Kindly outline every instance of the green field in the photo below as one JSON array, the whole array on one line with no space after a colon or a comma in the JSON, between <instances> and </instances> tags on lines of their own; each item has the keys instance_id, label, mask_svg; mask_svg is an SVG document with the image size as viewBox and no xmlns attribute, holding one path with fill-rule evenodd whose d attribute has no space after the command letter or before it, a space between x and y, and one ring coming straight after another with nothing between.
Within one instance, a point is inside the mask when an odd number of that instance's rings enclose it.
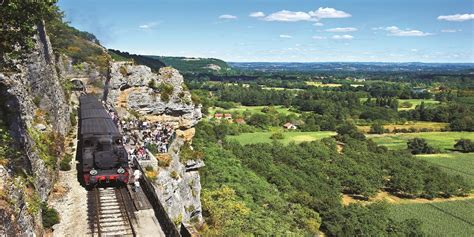
<instances>
[{"instance_id":1,"label":"green field","mask_svg":"<svg viewBox=\"0 0 474 237\"><path fill-rule=\"evenodd\" d=\"M406 204L390 205L390 214L392 218L399 221L411 218L415 218L420 220L423 222L422 227L423 231L427 233L430 236L474 236L474 217L473 213L474 205L474 199L467 200L463 200L417 204Z\"/></svg>"},{"instance_id":2,"label":"green field","mask_svg":"<svg viewBox=\"0 0 474 237\"><path fill-rule=\"evenodd\" d=\"M398 102L399 102L399 110L410 110L414 109L423 102L426 104L424 105L435 105L440 103L441 102L431 99L399 99ZM411 107L407 108L401 108L400 106L401 106L403 102L408 102L412 104Z\"/></svg>"},{"instance_id":3,"label":"green field","mask_svg":"<svg viewBox=\"0 0 474 237\"><path fill-rule=\"evenodd\" d=\"M291 142L295 142L298 143L312 141L319 140L323 138L332 136L336 134L335 132L325 131L319 132L283 132L284 137L285 138L277 141L287 144ZM229 136L228 139L236 141L243 145L261 143L269 143L273 141L270 137L274 132L256 132L254 133L243 133L239 135L235 136Z\"/></svg>"},{"instance_id":4,"label":"green field","mask_svg":"<svg viewBox=\"0 0 474 237\"><path fill-rule=\"evenodd\" d=\"M370 135L366 136L373 139L373 141L380 145L384 145L390 149L403 149L408 148L406 144L409 139L418 138L422 138L426 140L428 144L436 148L443 150L452 149L456 141L462 138L474 140L474 132L422 132L420 133L391 134L379 135Z\"/></svg>"},{"instance_id":5,"label":"green field","mask_svg":"<svg viewBox=\"0 0 474 237\"><path fill-rule=\"evenodd\" d=\"M249 112L254 113L264 113L260 111L265 107L270 107L268 106L238 106L237 108L225 109L218 107L213 107L209 108L209 114L213 116L216 112L231 113L242 113L248 110ZM291 109L280 106L273 106L276 110L277 112L282 113L286 115L291 114L298 114L289 110Z\"/></svg>"},{"instance_id":6,"label":"green field","mask_svg":"<svg viewBox=\"0 0 474 237\"><path fill-rule=\"evenodd\" d=\"M407 110L411 110L415 109L417 105L420 105L423 101L427 106L436 105L440 103L441 102L431 99L398 99L399 105L398 111ZM408 102L412 105L410 107L404 108L402 107L402 103L404 102ZM364 102L369 98L360 98L360 102Z\"/></svg>"},{"instance_id":7,"label":"green field","mask_svg":"<svg viewBox=\"0 0 474 237\"><path fill-rule=\"evenodd\" d=\"M467 181L474 185L474 153L450 153L448 154L439 154L419 155L416 156L420 158L434 164L439 167L444 171L450 174L463 176Z\"/></svg>"},{"instance_id":8,"label":"green field","mask_svg":"<svg viewBox=\"0 0 474 237\"><path fill-rule=\"evenodd\" d=\"M414 128L418 130L423 129L430 129L433 131L440 131L448 127L449 123L431 122L420 121L412 122L414 121L410 121L403 124L389 124L383 125L385 129L392 131L396 128L399 129L407 129ZM358 127L361 132L368 133L370 130L370 126L358 126Z\"/></svg>"}]
</instances>

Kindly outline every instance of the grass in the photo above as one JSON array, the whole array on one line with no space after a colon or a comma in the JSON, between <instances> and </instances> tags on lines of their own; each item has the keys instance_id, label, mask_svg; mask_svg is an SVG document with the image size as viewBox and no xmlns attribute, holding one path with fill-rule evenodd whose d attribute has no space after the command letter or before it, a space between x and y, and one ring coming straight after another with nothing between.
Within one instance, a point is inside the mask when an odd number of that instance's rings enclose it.
<instances>
[{"instance_id":1,"label":"grass","mask_svg":"<svg viewBox=\"0 0 474 237\"><path fill-rule=\"evenodd\" d=\"M335 132L325 131L321 131L319 132L284 132L283 134L284 138L277 140L284 144L288 144L292 142L298 143L319 140L323 138L332 136L336 134ZM261 143L271 143L273 140L270 138L274 132L257 132L253 133L243 133L239 135L235 136L228 136L228 139L233 140L238 142L242 145Z\"/></svg>"},{"instance_id":2,"label":"grass","mask_svg":"<svg viewBox=\"0 0 474 237\"><path fill-rule=\"evenodd\" d=\"M415 204L407 204L391 205L389 209L391 217L399 221L411 218L415 218L420 220L423 222L422 227L423 231L429 236L474 236L474 215L472 215L472 209L474 205L474 199L468 199L470 200L450 201L433 203Z\"/></svg>"},{"instance_id":3,"label":"grass","mask_svg":"<svg viewBox=\"0 0 474 237\"><path fill-rule=\"evenodd\" d=\"M328 83L324 84L321 82L310 81L306 81L306 84L310 86L321 87L341 87L342 85L343 84L333 83ZM363 86L365 85L359 84L350 84L351 87L356 87Z\"/></svg>"},{"instance_id":4,"label":"grass","mask_svg":"<svg viewBox=\"0 0 474 237\"><path fill-rule=\"evenodd\" d=\"M270 107L268 106L238 106L237 108L225 109L219 107L215 107L209 108L209 114L214 115L217 111L225 113L242 113L246 111L247 110L251 112L252 113L259 113L263 114L264 113L260 111L265 107ZM281 106L273 106L276 110L278 112L286 115L293 114L298 114L289 110L291 109Z\"/></svg>"},{"instance_id":5,"label":"grass","mask_svg":"<svg viewBox=\"0 0 474 237\"><path fill-rule=\"evenodd\" d=\"M399 111L404 110L412 110L414 109L423 102L428 106L433 105L439 104L441 102L431 99L399 99L399 109L398 109ZM402 108L400 107L403 103L404 102L408 102L413 105L410 106L412 107L406 108Z\"/></svg>"},{"instance_id":6,"label":"grass","mask_svg":"<svg viewBox=\"0 0 474 237\"><path fill-rule=\"evenodd\" d=\"M439 167L444 171L450 174L463 176L468 182L474 185L474 153L449 153L447 154L440 154L420 155L416 155L421 159L425 160Z\"/></svg>"},{"instance_id":7,"label":"grass","mask_svg":"<svg viewBox=\"0 0 474 237\"><path fill-rule=\"evenodd\" d=\"M303 89L295 88L290 88L276 87L272 87L262 86L262 89L267 90L279 90L277 91L285 90L300 91L304 90Z\"/></svg>"},{"instance_id":8,"label":"grass","mask_svg":"<svg viewBox=\"0 0 474 237\"><path fill-rule=\"evenodd\" d=\"M448 123L431 122L417 121L415 122L408 122L404 124L390 124L384 125L384 128L389 130L392 131L396 128L399 129L407 129L414 128L418 130L423 129L423 128L430 129L433 131L440 131L443 129L448 127ZM358 126L358 127L361 132L368 133L370 129L370 126Z\"/></svg>"},{"instance_id":9,"label":"grass","mask_svg":"<svg viewBox=\"0 0 474 237\"><path fill-rule=\"evenodd\" d=\"M423 132L421 133L414 133L396 134L374 135L368 135L368 137L373 139L378 145L383 145L391 149L406 149L407 145L406 144L409 139L418 138L422 138L426 140L428 144L438 149L445 150L452 149L457 140L462 138L474 140L474 132Z\"/></svg>"}]
</instances>

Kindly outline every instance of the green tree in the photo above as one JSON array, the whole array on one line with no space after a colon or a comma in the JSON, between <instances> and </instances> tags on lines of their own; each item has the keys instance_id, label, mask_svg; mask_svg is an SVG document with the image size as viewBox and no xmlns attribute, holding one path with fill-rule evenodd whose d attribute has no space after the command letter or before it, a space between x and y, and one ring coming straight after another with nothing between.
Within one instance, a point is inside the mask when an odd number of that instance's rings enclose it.
<instances>
[{"instance_id":1,"label":"green tree","mask_svg":"<svg viewBox=\"0 0 474 237\"><path fill-rule=\"evenodd\" d=\"M459 151L466 152L474 152L474 143L469 139L459 139L461 140L457 140L456 144L454 146L455 149Z\"/></svg>"},{"instance_id":2,"label":"green tree","mask_svg":"<svg viewBox=\"0 0 474 237\"><path fill-rule=\"evenodd\" d=\"M2 5L0 7L0 59L0 69L13 69L13 65L11 59L17 59L22 60L26 59L26 55L33 49L34 43L33 35L38 34L37 27L43 25L43 22L60 15L59 11L55 4L57 0L34 1L20 0L4 0Z\"/></svg>"},{"instance_id":3,"label":"green tree","mask_svg":"<svg viewBox=\"0 0 474 237\"><path fill-rule=\"evenodd\" d=\"M407 145L412 154L431 154L435 153L435 149L427 143L425 139L419 138L416 138L408 140Z\"/></svg>"},{"instance_id":4,"label":"green tree","mask_svg":"<svg viewBox=\"0 0 474 237\"><path fill-rule=\"evenodd\" d=\"M233 189L224 185L223 187L217 190L210 191L208 190L203 190L202 197L202 201L203 209L206 210L208 218L208 223L214 227L214 233L208 233L213 236L214 234L227 236L239 233L243 230L245 230L244 225L250 212L250 209L243 202L239 201Z\"/></svg>"},{"instance_id":5,"label":"green tree","mask_svg":"<svg viewBox=\"0 0 474 237\"><path fill-rule=\"evenodd\" d=\"M382 124L377 122L378 123L374 123L371 125L369 133L374 134L382 134L386 131L385 130Z\"/></svg>"}]
</instances>

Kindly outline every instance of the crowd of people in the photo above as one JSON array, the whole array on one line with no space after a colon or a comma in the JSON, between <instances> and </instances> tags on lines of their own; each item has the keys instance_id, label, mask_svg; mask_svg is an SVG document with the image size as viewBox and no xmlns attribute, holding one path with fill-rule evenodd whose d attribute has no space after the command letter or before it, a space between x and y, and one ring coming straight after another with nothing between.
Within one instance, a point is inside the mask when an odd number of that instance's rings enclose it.
<instances>
[{"instance_id":1,"label":"crowd of people","mask_svg":"<svg viewBox=\"0 0 474 237\"><path fill-rule=\"evenodd\" d=\"M124 145L131 147L128 151L131 159L135 158L139 160L148 160L150 159L148 151L154 152L164 153L168 152L168 148L172 141L172 137L174 136L174 129L172 125L158 122L149 122L136 119L126 121L120 119L116 111L109 104L103 104L105 105L110 116L121 132L123 136L123 141Z\"/></svg>"}]
</instances>

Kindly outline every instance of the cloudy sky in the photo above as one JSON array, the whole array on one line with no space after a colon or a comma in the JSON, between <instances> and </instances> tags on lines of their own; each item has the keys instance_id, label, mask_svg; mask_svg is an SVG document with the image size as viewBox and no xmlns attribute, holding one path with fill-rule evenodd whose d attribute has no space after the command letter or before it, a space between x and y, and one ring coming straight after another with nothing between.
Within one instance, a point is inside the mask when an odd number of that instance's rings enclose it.
<instances>
[{"instance_id":1,"label":"cloudy sky","mask_svg":"<svg viewBox=\"0 0 474 237\"><path fill-rule=\"evenodd\" d=\"M138 54L180 56L209 57L221 58L228 61L309 62L335 61L434 62L474 62L474 1L470 0L287 0L102 0L60 0L59 5L66 14L66 18L75 27L95 34L104 46Z\"/></svg>"}]
</instances>

